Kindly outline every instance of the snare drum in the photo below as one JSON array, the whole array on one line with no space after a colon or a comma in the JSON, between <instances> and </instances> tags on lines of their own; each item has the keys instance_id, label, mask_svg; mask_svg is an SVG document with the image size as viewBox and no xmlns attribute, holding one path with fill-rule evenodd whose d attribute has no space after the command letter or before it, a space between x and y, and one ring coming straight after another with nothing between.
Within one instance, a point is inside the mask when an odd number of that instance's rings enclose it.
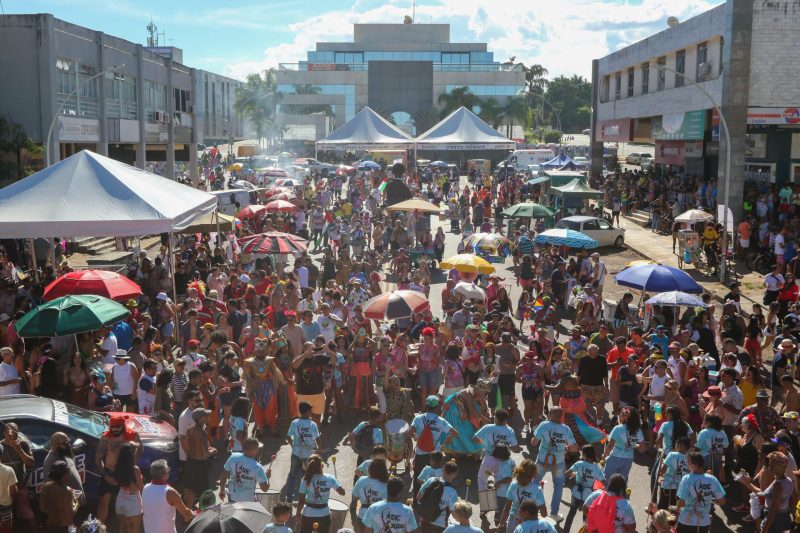
<instances>
[{"instance_id":1,"label":"snare drum","mask_svg":"<svg viewBox=\"0 0 800 533\"><path fill-rule=\"evenodd\" d=\"M255 494L257 501L271 514L274 507L280 500L280 491L274 489L270 489L266 492L256 489Z\"/></svg>"},{"instance_id":2,"label":"snare drum","mask_svg":"<svg viewBox=\"0 0 800 533\"><path fill-rule=\"evenodd\" d=\"M497 510L497 497L495 488L490 490L478 491L479 508L481 513L485 513Z\"/></svg>"},{"instance_id":3,"label":"snare drum","mask_svg":"<svg viewBox=\"0 0 800 533\"><path fill-rule=\"evenodd\" d=\"M348 505L338 500L330 498L328 502L328 507L330 511L330 519L331 521L330 532L337 532L344 527L345 521L349 511Z\"/></svg>"},{"instance_id":4,"label":"snare drum","mask_svg":"<svg viewBox=\"0 0 800 533\"><path fill-rule=\"evenodd\" d=\"M409 430L409 426L403 419L391 419L386 422L386 445L390 462L401 462L404 458Z\"/></svg>"}]
</instances>

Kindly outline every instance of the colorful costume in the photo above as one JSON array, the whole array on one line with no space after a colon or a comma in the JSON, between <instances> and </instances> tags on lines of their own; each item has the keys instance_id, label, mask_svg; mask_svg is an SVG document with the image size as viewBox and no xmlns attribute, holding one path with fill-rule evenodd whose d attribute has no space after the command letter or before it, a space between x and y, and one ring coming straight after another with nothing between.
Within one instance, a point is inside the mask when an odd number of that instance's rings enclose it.
<instances>
[{"instance_id":1,"label":"colorful costume","mask_svg":"<svg viewBox=\"0 0 800 533\"><path fill-rule=\"evenodd\" d=\"M276 432L278 407L273 374L274 364L266 358L251 358L246 361L248 366L245 375L248 393L251 397L256 428L261 429L268 426L272 432Z\"/></svg>"},{"instance_id":2,"label":"colorful costume","mask_svg":"<svg viewBox=\"0 0 800 533\"><path fill-rule=\"evenodd\" d=\"M352 364L350 370L350 378L349 382L350 396L350 404L353 409L360 410L367 410L372 404L371 398L372 394L372 372L370 363L371 355L371 350L365 346L354 346L352 350Z\"/></svg>"},{"instance_id":3,"label":"colorful costume","mask_svg":"<svg viewBox=\"0 0 800 533\"><path fill-rule=\"evenodd\" d=\"M462 390L447 397L444 402L443 417L459 434L446 446L442 446L442 451L449 454L464 455L479 457L483 448L472 441L474 434L481 424L477 417L480 410L480 405L468 391ZM458 401L462 402L465 415L468 411L473 415L473 419L464 418L458 408ZM466 408L465 402L471 402L471 409Z\"/></svg>"},{"instance_id":4,"label":"colorful costume","mask_svg":"<svg viewBox=\"0 0 800 533\"><path fill-rule=\"evenodd\" d=\"M570 427L579 447L585 444L592 444L605 441L606 435L602 430L594 426L590 420L586 415L586 405L580 389L561 389L561 396L559 400L559 404L564 413L564 423Z\"/></svg>"},{"instance_id":5,"label":"colorful costume","mask_svg":"<svg viewBox=\"0 0 800 533\"><path fill-rule=\"evenodd\" d=\"M290 425L292 419L296 418L298 415L297 401L294 383L290 383L294 376L288 354L276 356L275 363L283 377L283 382L279 385L277 393L280 424Z\"/></svg>"}]
</instances>

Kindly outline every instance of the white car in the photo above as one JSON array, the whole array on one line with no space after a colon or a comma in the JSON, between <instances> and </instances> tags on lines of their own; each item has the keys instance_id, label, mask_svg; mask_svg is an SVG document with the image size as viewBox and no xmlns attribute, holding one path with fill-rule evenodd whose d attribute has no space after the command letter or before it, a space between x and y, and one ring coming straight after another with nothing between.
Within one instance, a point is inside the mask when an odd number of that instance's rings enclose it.
<instances>
[{"instance_id":1,"label":"white car","mask_svg":"<svg viewBox=\"0 0 800 533\"><path fill-rule=\"evenodd\" d=\"M580 156L576 157L574 157L573 160L575 164L581 167L588 167L590 162L588 158Z\"/></svg>"},{"instance_id":2,"label":"white car","mask_svg":"<svg viewBox=\"0 0 800 533\"><path fill-rule=\"evenodd\" d=\"M654 166L654 160L652 156L648 154L644 154L640 159L640 166L643 171L652 170Z\"/></svg>"},{"instance_id":3,"label":"white car","mask_svg":"<svg viewBox=\"0 0 800 533\"><path fill-rule=\"evenodd\" d=\"M600 218L587 216L571 216L563 218L556 223L556 228L567 229L578 231L598 241L600 246L609 246L622 247L624 244L624 236L625 230L621 228L615 228L606 220Z\"/></svg>"},{"instance_id":4,"label":"white car","mask_svg":"<svg viewBox=\"0 0 800 533\"><path fill-rule=\"evenodd\" d=\"M642 157L653 157L648 153L638 153L634 152L627 155L625 160L626 164L635 165L640 164Z\"/></svg>"}]
</instances>

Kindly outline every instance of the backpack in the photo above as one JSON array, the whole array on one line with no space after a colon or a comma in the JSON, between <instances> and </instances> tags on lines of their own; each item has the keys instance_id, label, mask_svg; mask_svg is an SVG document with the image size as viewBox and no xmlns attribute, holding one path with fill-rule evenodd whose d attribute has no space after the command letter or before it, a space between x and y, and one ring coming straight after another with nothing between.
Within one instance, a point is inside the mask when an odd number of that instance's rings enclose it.
<instances>
[{"instance_id":1,"label":"backpack","mask_svg":"<svg viewBox=\"0 0 800 533\"><path fill-rule=\"evenodd\" d=\"M372 453L372 449L374 445L374 432L375 426L367 423L355 436L354 444L352 445L358 456L363 457L368 456Z\"/></svg>"},{"instance_id":2,"label":"backpack","mask_svg":"<svg viewBox=\"0 0 800 533\"><path fill-rule=\"evenodd\" d=\"M417 444L417 449L424 453L431 453L435 451L435 445L433 437L433 433L429 425L426 424L423 429L418 439Z\"/></svg>"},{"instance_id":3,"label":"backpack","mask_svg":"<svg viewBox=\"0 0 800 533\"><path fill-rule=\"evenodd\" d=\"M421 497L415 498L413 508L417 515L423 520L428 523L434 522L442 513L441 501L446 483L440 478L435 478L427 488L421 493Z\"/></svg>"},{"instance_id":4,"label":"backpack","mask_svg":"<svg viewBox=\"0 0 800 533\"><path fill-rule=\"evenodd\" d=\"M607 491L602 491L598 497L593 501L588 510L586 524L587 533L614 533L615 527L614 523L616 512L616 506L617 502L621 497L610 495Z\"/></svg>"}]
</instances>

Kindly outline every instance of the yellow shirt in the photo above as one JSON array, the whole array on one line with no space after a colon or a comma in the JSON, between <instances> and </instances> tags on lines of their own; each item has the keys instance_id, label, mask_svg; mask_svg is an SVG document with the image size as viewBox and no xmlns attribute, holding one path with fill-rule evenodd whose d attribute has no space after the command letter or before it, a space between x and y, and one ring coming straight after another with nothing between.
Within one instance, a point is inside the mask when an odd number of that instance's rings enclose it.
<instances>
[{"instance_id":1,"label":"yellow shirt","mask_svg":"<svg viewBox=\"0 0 800 533\"><path fill-rule=\"evenodd\" d=\"M756 389L753 384L746 380L742 380L739 384L739 387L742 393L743 399L742 405L746 407L747 406L754 405L756 402Z\"/></svg>"},{"instance_id":2,"label":"yellow shirt","mask_svg":"<svg viewBox=\"0 0 800 533\"><path fill-rule=\"evenodd\" d=\"M709 225L705 229L703 235L703 239L704 245L710 245L714 243L718 239L718 234L714 228L714 227Z\"/></svg>"},{"instance_id":3,"label":"yellow shirt","mask_svg":"<svg viewBox=\"0 0 800 533\"><path fill-rule=\"evenodd\" d=\"M349 217L352 215L352 211L353 207L351 203L347 202L345 202L342 206L342 210L343 214L345 217Z\"/></svg>"}]
</instances>

